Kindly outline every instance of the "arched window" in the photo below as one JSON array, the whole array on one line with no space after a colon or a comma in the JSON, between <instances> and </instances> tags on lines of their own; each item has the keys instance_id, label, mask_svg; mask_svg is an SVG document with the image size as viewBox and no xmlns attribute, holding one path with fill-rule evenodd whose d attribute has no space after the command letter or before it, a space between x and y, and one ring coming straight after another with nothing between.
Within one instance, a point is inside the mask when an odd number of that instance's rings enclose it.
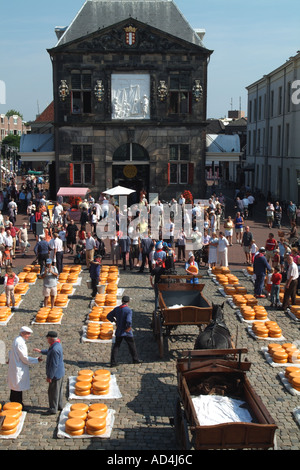
<instances>
[{"instance_id":1,"label":"arched window","mask_svg":"<svg viewBox=\"0 0 300 470\"><path fill-rule=\"evenodd\" d=\"M113 158L114 163L115 162L122 162L126 161L128 162L145 161L149 161L149 155L148 153L141 145L133 143L122 144L114 153Z\"/></svg>"}]
</instances>

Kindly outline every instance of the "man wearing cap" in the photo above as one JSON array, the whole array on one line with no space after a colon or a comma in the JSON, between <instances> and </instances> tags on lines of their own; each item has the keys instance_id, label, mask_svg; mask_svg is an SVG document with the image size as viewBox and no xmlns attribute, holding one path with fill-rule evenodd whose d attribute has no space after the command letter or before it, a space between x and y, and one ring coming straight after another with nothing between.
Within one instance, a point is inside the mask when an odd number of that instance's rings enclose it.
<instances>
[{"instance_id":1,"label":"man wearing cap","mask_svg":"<svg viewBox=\"0 0 300 470\"><path fill-rule=\"evenodd\" d=\"M46 266L42 270L40 277L43 281L44 306L48 306L49 297L51 297L51 308L54 308L55 300L57 293L57 288L58 276L59 276L57 268L54 266L52 266L52 261L49 257L46 261Z\"/></svg>"},{"instance_id":2,"label":"man wearing cap","mask_svg":"<svg viewBox=\"0 0 300 470\"><path fill-rule=\"evenodd\" d=\"M8 383L10 390L10 402L17 402L23 405L23 391L29 390L30 386L29 364L36 364L42 360L42 357L36 358L28 356L28 351L26 343L33 331L28 327L21 327L19 335L14 340L8 355Z\"/></svg>"},{"instance_id":3,"label":"man wearing cap","mask_svg":"<svg viewBox=\"0 0 300 470\"><path fill-rule=\"evenodd\" d=\"M145 265L147 260L148 260L149 266L149 270L151 273L152 267L150 263L150 254L153 248L154 244L153 239L149 236L149 232L147 235L142 238L141 239L140 244L140 248L142 256L142 263L139 271L137 272L141 273L144 272Z\"/></svg>"},{"instance_id":4,"label":"man wearing cap","mask_svg":"<svg viewBox=\"0 0 300 470\"><path fill-rule=\"evenodd\" d=\"M284 295L283 301L281 309L285 311L289 305L289 303L294 306L296 303L296 295L299 275L298 271L298 267L291 255L288 255L287 258L288 267L287 272L287 279L285 284Z\"/></svg>"},{"instance_id":5,"label":"man wearing cap","mask_svg":"<svg viewBox=\"0 0 300 470\"><path fill-rule=\"evenodd\" d=\"M137 364L143 362L139 360L133 335L132 328L132 311L128 304L131 299L127 296L123 296L121 305L116 307L107 315L107 319L112 322L115 322L117 326L115 334L115 342L113 345L111 353L111 367L117 366L117 357L120 346L124 338L127 343L130 353L132 357L133 363Z\"/></svg>"},{"instance_id":6,"label":"man wearing cap","mask_svg":"<svg viewBox=\"0 0 300 470\"><path fill-rule=\"evenodd\" d=\"M265 298L265 295L263 293L264 284L266 273L266 271L270 272L273 270L267 261L267 260L265 256L265 251L266 251L264 247L261 247L256 255L254 259L253 266L253 271L255 275L254 295L258 298Z\"/></svg>"},{"instance_id":7,"label":"man wearing cap","mask_svg":"<svg viewBox=\"0 0 300 470\"><path fill-rule=\"evenodd\" d=\"M47 356L46 363L46 374L48 385L48 392L49 408L46 414L56 414L58 411L63 409L63 380L65 373L65 371L62 346L57 334L55 331L49 331L46 337L49 345L49 349L35 349L33 350Z\"/></svg>"},{"instance_id":8,"label":"man wearing cap","mask_svg":"<svg viewBox=\"0 0 300 470\"><path fill-rule=\"evenodd\" d=\"M49 245L47 241L45 240L45 236L46 235L42 234L39 236L39 240L37 243L34 248L35 255L37 256L38 262L40 266L40 274L42 270L46 263L46 261L49 257Z\"/></svg>"}]
</instances>

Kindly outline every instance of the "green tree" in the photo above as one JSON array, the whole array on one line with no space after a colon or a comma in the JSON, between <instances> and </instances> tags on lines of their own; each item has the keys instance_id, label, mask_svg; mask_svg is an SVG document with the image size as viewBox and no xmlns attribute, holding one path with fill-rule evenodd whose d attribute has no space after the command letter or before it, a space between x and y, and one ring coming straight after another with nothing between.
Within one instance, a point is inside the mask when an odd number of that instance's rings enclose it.
<instances>
[{"instance_id":1,"label":"green tree","mask_svg":"<svg viewBox=\"0 0 300 470\"><path fill-rule=\"evenodd\" d=\"M4 148L4 146L13 147L17 148L19 151L20 147L20 136L16 135L7 135L2 141L2 148Z\"/></svg>"},{"instance_id":2,"label":"green tree","mask_svg":"<svg viewBox=\"0 0 300 470\"><path fill-rule=\"evenodd\" d=\"M16 115L20 116L23 121L23 116L20 112L13 109L10 110L9 109L6 113L6 117L10 118L11 116Z\"/></svg>"}]
</instances>

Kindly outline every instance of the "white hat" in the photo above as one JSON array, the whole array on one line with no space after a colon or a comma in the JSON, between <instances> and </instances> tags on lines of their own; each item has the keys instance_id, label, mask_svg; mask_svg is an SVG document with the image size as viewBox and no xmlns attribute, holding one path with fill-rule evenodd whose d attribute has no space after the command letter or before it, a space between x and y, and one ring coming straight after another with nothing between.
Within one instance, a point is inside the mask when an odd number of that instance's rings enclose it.
<instances>
[{"instance_id":1,"label":"white hat","mask_svg":"<svg viewBox=\"0 0 300 470\"><path fill-rule=\"evenodd\" d=\"M33 334L32 333L34 332L29 328L30 327L25 326L23 326L22 328L21 326L20 333L24 332Z\"/></svg>"},{"instance_id":2,"label":"white hat","mask_svg":"<svg viewBox=\"0 0 300 470\"><path fill-rule=\"evenodd\" d=\"M189 258L192 256L194 256L193 252L191 252L193 251L189 252Z\"/></svg>"}]
</instances>

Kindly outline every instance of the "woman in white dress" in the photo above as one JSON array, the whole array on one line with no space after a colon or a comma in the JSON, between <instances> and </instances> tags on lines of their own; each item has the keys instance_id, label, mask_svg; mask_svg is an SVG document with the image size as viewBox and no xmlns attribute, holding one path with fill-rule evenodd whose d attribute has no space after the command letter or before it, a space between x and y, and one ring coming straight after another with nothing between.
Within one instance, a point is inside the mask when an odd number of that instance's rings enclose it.
<instances>
[{"instance_id":1,"label":"woman in white dress","mask_svg":"<svg viewBox=\"0 0 300 470\"><path fill-rule=\"evenodd\" d=\"M216 233L212 233L211 238L209 242L209 250L208 265L209 269L216 265L217 261L217 255L218 243L219 241Z\"/></svg>"}]
</instances>

